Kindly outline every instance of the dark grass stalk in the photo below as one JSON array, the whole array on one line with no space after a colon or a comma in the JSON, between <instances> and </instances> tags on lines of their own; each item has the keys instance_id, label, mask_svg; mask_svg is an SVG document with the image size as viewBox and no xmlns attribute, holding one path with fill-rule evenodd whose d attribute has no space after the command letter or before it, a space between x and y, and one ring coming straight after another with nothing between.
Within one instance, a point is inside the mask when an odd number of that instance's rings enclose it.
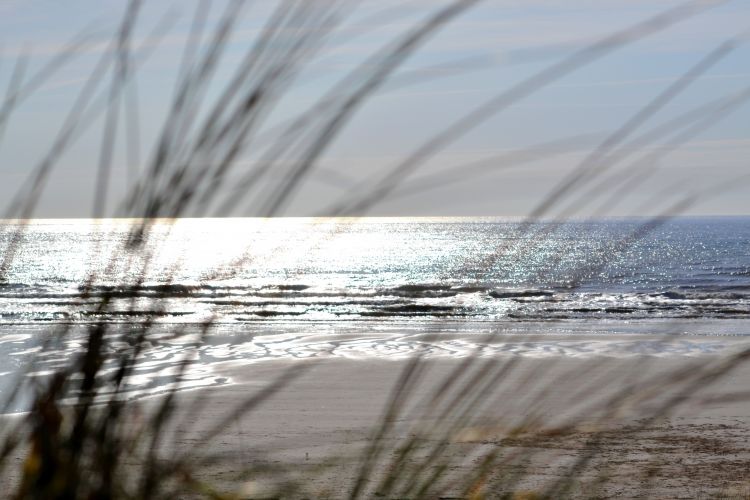
<instances>
[{"instance_id":1,"label":"dark grass stalk","mask_svg":"<svg viewBox=\"0 0 750 500\"><path fill-rule=\"evenodd\" d=\"M485 58L467 58L448 63L428 67L417 70L403 71L392 75L374 95L381 95L400 89L435 80L439 78L466 74L470 70L484 69L492 65L492 61ZM346 78L326 97L321 99L306 112L297 118L262 131L255 137L250 137L246 142L260 145L271 142L278 142L283 145L282 138L288 139L313 124L318 116L332 106L341 92L345 91L353 83L347 83L350 78ZM246 195L257 181L257 175L247 175L235 188L235 193L228 197L217 211L218 214L228 214L229 208L237 204L242 195ZM317 78L307 76L304 82L299 83L296 89L306 85ZM257 161L260 166L269 165L263 169L268 171L272 166L270 161ZM314 173L323 174L321 167L317 167ZM276 158L280 152L268 155L269 158ZM337 43L341 46L341 40L336 39ZM522 57L518 62L526 62ZM347 183L346 187L351 187L352 183ZM364 63L363 70L369 65ZM248 148L246 143L242 149Z\"/></svg>"},{"instance_id":2,"label":"dark grass stalk","mask_svg":"<svg viewBox=\"0 0 750 500\"><path fill-rule=\"evenodd\" d=\"M302 180L313 168L317 160L363 102L382 86L399 65L445 22L469 7L471 3L464 0L451 2L428 20L407 32L403 37L369 58L347 75L318 101L311 109L302 114L286 127L279 137L257 162L257 166L242 177L234 191L220 203L219 214L226 214L245 198L254 201L248 194L282 158L292 165L273 190L266 198L258 210L260 215L271 215L277 213L293 190L297 189Z\"/></svg>"},{"instance_id":3,"label":"dark grass stalk","mask_svg":"<svg viewBox=\"0 0 750 500\"><path fill-rule=\"evenodd\" d=\"M697 120L694 124L682 123L682 126L689 125L686 130L678 133L676 137L670 141L669 145L646 155L634 165L635 170L650 168L680 145L711 126L749 98L747 91L742 91L734 95L700 107L701 114L689 112L690 117L696 116ZM485 262L481 263L481 267L491 267L494 260L510 251L520 255L534 249L530 246L544 241L557 230L558 225L553 223L534 225L532 221L543 214L539 213L523 224L520 230L521 234L527 233L532 237L522 240L512 249L507 243L495 250L495 255ZM607 207L627 194L646 178L644 176L634 176L629 183L627 179L619 186L615 186L614 192L601 208ZM646 221L645 231L638 230L632 235L623 239L626 244L617 245L616 255L622 254L630 245L643 238L660 224L652 225L652 222L659 220L659 216L652 221ZM568 285L570 289L580 285L591 272L602 270L613 259L611 254L598 263L587 265L588 269L580 269L578 279ZM675 203L664 215L680 213L679 209L684 209L695 202L695 195L689 195ZM659 126L655 133L646 133L631 142L641 144L663 131L673 133L672 127ZM565 212L556 216L556 220L565 220L574 214L574 210L585 204L584 199L579 199L579 204L571 203ZM603 144L619 142L613 139L618 136L626 136L617 130ZM617 160L621 160L629 151L638 151L631 147L623 148L623 152ZM559 252L553 258L552 267L563 258L563 254ZM644 111L640 111L635 116L641 116ZM668 125L676 125L672 119ZM581 166L587 164L585 159ZM650 105L643 109L650 109ZM596 215L603 214L599 211Z\"/></svg>"},{"instance_id":4,"label":"dark grass stalk","mask_svg":"<svg viewBox=\"0 0 750 500\"><path fill-rule=\"evenodd\" d=\"M639 127L631 127L635 122L644 120L647 115L654 111L654 106L650 106L645 109L648 111L636 116L636 119L630 122L615 135L609 144L610 146L617 142L617 136L626 137L629 130L634 130ZM622 246L628 246L627 244L639 239L642 237L642 233L646 233L648 232L658 225L658 223L652 225L647 224L640 228L638 232L633 237L625 239L626 245ZM666 94L658 99L657 102L663 101L668 95L671 99L671 96L676 95L675 89L679 90L680 86L686 83L683 81L679 81L674 86L670 88ZM684 209L686 205L690 203L690 197L677 202L672 208L671 212L679 212L679 209ZM426 487L434 482L437 476L431 476L427 482ZM407 444L406 450L410 451L414 448ZM725 48L722 50L714 53L713 55L720 54ZM566 488L563 493L570 493ZM403 461L403 457L399 457L399 461ZM701 63L696 68L702 68ZM582 273L582 276L589 274L587 273ZM438 468L438 472L443 469ZM714 58L712 57L707 60L711 60ZM604 142L606 146L608 143ZM387 482L386 484L391 484Z\"/></svg>"},{"instance_id":5,"label":"dark grass stalk","mask_svg":"<svg viewBox=\"0 0 750 500\"><path fill-rule=\"evenodd\" d=\"M81 33L68 42L63 50L38 70L22 85L23 77L29 54L20 54L17 60L8 85L5 96L0 107L0 144L2 141L7 124L12 113L23 101L34 94L60 70L74 58L77 54L91 39L89 35Z\"/></svg>"},{"instance_id":6,"label":"dark grass stalk","mask_svg":"<svg viewBox=\"0 0 750 500\"><path fill-rule=\"evenodd\" d=\"M90 41L91 37L84 32L78 35L68 42L62 51L46 63L24 82L24 76L30 55L25 53L19 54L10 78L5 95L0 106L0 145L2 142L7 124L14 110L37 91L62 68L71 61L84 46Z\"/></svg>"},{"instance_id":7,"label":"dark grass stalk","mask_svg":"<svg viewBox=\"0 0 750 500\"><path fill-rule=\"evenodd\" d=\"M674 83L644 107L612 134L593 152L580 164L569 179L563 182L563 187L556 189L559 193L546 198L532 213L529 220L533 220L543 215L552 207L554 199L559 198L572 188L579 189L582 182L573 181L596 167L600 167L595 173L600 173L607 165L601 166L602 160L606 153L643 125L645 121L658 112L661 108L685 89L687 85L726 55L733 49L737 41L733 39L723 43L705 57ZM681 135L679 140L673 142L673 148L685 141L711 125L718 119L724 117L733 104L738 105L740 101L731 103L726 102L707 119L703 114L699 115L702 122L690 129L688 133ZM659 158L667 154L672 150L662 150L661 154L657 153L650 156L648 160L643 162L644 168L650 167ZM570 208L580 208L584 203L579 199L577 203L571 203ZM543 231L532 240L542 241L547 231ZM621 188L615 192L615 196L622 196L626 192ZM633 182L624 184L625 188L634 188L637 184ZM572 213L563 213L562 218L568 218ZM503 254L504 250L498 249L498 253Z\"/></svg>"},{"instance_id":8,"label":"dark grass stalk","mask_svg":"<svg viewBox=\"0 0 750 500\"><path fill-rule=\"evenodd\" d=\"M528 163L532 163L575 151L583 147L587 140L594 138L594 134L584 134L532 145L521 149L475 161L452 166L435 173L421 176L401 183L397 188L386 196L383 200L392 200L410 196L443 187L453 187L462 182L509 169L522 167Z\"/></svg>"},{"instance_id":9,"label":"dark grass stalk","mask_svg":"<svg viewBox=\"0 0 750 500\"><path fill-rule=\"evenodd\" d=\"M10 115L20 99L18 95L24 76L26 70L28 54L20 54L17 58L7 87L6 94L0 112L0 142L4 134L5 126Z\"/></svg>"},{"instance_id":10,"label":"dark grass stalk","mask_svg":"<svg viewBox=\"0 0 750 500\"><path fill-rule=\"evenodd\" d=\"M738 353L730 356L715 365L696 372L695 368L680 369L665 377L661 376L655 380L652 380L641 389L641 397L657 394L662 395L667 387L674 386L683 386L675 395L663 399L660 405L653 411L646 413L639 423L622 432L629 434L646 428L660 418L668 415L676 408L687 401L698 388L705 387L733 370L750 357L750 350L746 349ZM596 452L601 445L604 438L604 433L594 433L591 439L586 442L586 447L592 451L584 454L574 462L565 475L550 485L543 493L543 498L557 498L569 496L575 480L591 462L596 456ZM609 410L605 416L609 419L616 417L616 412L622 404L631 398L631 390L614 396L607 406Z\"/></svg>"},{"instance_id":11,"label":"dark grass stalk","mask_svg":"<svg viewBox=\"0 0 750 500\"><path fill-rule=\"evenodd\" d=\"M225 177L237 158L249 145L245 138L252 136L251 132L257 128L258 119L262 119L268 112L269 105L274 105L283 90L288 87L297 72L302 61L309 58L324 40L323 35L336 25L334 14L319 19L321 24L319 28L311 31L313 38L308 35L301 36L290 49L288 54L280 57L283 62L269 67L267 74L259 83L257 87L244 99L244 105L239 111L247 116L250 108L260 108L252 121L245 118L245 123L238 127L233 123L237 121L233 116L218 134L216 141L222 142L230 132L235 136L224 154L219 156L219 160L212 172L202 172L188 181L188 185L207 185L198 201L198 208L203 209L213 198L218 189L222 187ZM239 128L239 132L233 132L234 128ZM201 182L208 177L208 182Z\"/></svg>"},{"instance_id":12,"label":"dark grass stalk","mask_svg":"<svg viewBox=\"0 0 750 500\"><path fill-rule=\"evenodd\" d=\"M601 164L601 160L615 147L633 133L642 127L648 120L662 109L671 101L678 96L693 82L731 52L736 46L738 40L731 39L722 43L708 54L643 107L639 111L623 124L593 151L548 195L544 199L542 203L531 212L531 217L538 217L548 212L559 200L573 189L579 189L605 171Z\"/></svg>"},{"instance_id":13,"label":"dark grass stalk","mask_svg":"<svg viewBox=\"0 0 750 500\"><path fill-rule=\"evenodd\" d=\"M107 107L100 151L100 155L94 190L95 193L92 212L93 218L101 218L105 215L106 199L108 192L110 172L114 150L121 103L122 86L128 82L127 68L130 57L129 48L131 34L137 19L140 4L139 0L134 0L129 3L123 18L123 22L117 37L115 69L112 73L112 80L110 86L108 99L109 103Z\"/></svg>"},{"instance_id":14,"label":"dark grass stalk","mask_svg":"<svg viewBox=\"0 0 750 500\"><path fill-rule=\"evenodd\" d=\"M705 109L705 114L693 123L684 123L679 127L675 127L676 134L667 143L644 155L623 169L632 171L633 178L643 180L647 179L646 170L650 176L655 172L660 161L682 145L700 134L742 107L750 97L750 87L725 98L712 109ZM616 200L624 198L628 193L632 192L637 188L639 183L631 184L627 180L619 186L615 185L616 189L611 193L609 198L603 202L599 209L595 210L594 214L601 215L606 207ZM571 203L561 214L563 218L571 216L581 206ZM579 200L583 204L585 199L582 195Z\"/></svg>"},{"instance_id":15,"label":"dark grass stalk","mask_svg":"<svg viewBox=\"0 0 750 500\"><path fill-rule=\"evenodd\" d=\"M262 216L270 216L279 212L296 189L303 178L332 141L336 137L365 99L384 83L390 74L403 63L410 54L417 49L439 28L475 4L478 0L462 0L451 3L397 42L391 50L387 51L383 58L377 61L376 71L364 79L362 85L343 101L334 115L303 154L302 159L286 179L266 200L260 211Z\"/></svg>"},{"instance_id":16,"label":"dark grass stalk","mask_svg":"<svg viewBox=\"0 0 750 500\"><path fill-rule=\"evenodd\" d=\"M3 259L0 268L0 282L6 281L6 275L24 235L25 226L33 214L37 204L43 193L49 176L55 168L59 157L69 148L77 137L91 125L99 113L106 109L110 103L107 99L94 100L95 94L100 83L105 77L111 62L111 52L105 51L88 77L47 152L35 167L18 193L10 203L4 219L17 219L18 227L3 250ZM159 24L155 37L163 30L164 26ZM142 60L148 57L147 52L142 55ZM110 50L114 46L110 43Z\"/></svg>"},{"instance_id":17,"label":"dark grass stalk","mask_svg":"<svg viewBox=\"0 0 750 500\"><path fill-rule=\"evenodd\" d=\"M107 499L124 494L117 481L128 446L136 447L135 458L143 459L137 497L157 497L168 491L171 480L177 493L193 489L207 496L220 497L219 491L195 478L190 462L198 451L236 419L253 414L259 406L305 372L298 366L236 407L206 433L196 448L176 457L162 457L162 445L175 414L179 384L191 361L187 353L182 359L173 383L134 444L126 442L124 431L130 406L125 403L126 381L133 374L154 332L151 317L130 347L113 355L108 344L113 328L103 319L89 326L86 351L73 364L45 382L25 426L31 424L30 451L18 498L38 496L75 498L85 493ZM149 238L153 215L182 215L193 206L204 211L211 201L222 202L217 193L243 149L251 143L266 106L272 106L276 91L281 95L306 56L314 53L336 22L328 11L320 12L301 2L282 2L257 45L251 48L236 78L193 134L216 63L225 50L243 2L230 2L202 56L194 60L186 47L175 99L145 178L130 194L126 212L143 217L140 232L122 252L131 258L145 257L132 292L141 285L154 254L141 242ZM374 481L397 436L397 422L404 417L414 392L423 379L427 365L418 356L408 363L360 460L359 472L351 488L351 498L402 491L417 498L431 496L440 489L451 464L444 454L457 434L478 421L477 410L492 397L516 363L466 359L427 396L423 422L438 414L435 425L399 444L382 481ZM395 69L442 25L471 6L472 2L455 2L375 56L376 69L358 68L349 78L357 85L337 99L321 101L326 112L319 117L303 114L268 151L291 161L287 172L257 204L262 215L278 215L313 172L320 157L367 97L383 86ZM111 70L112 82L101 107L105 120L94 215L104 215L111 155L116 141L122 95L135 73L128 44L138 2L133 2L110 52L103 56L63 127L47 159L40 164L28 190L19 199L13 211L29 218L58 153L62 152L92 117L93 95ZM663 28L704 8L693 1L575 53L493 100L487 110L476 110L444 131L390 172L358 201L341 203L340 213L362 212L392 193L408 175L440 149L476 125L469 118L479 122L574 69L604 55L623 44ZM729 50L722 45L604 142L582 169L602 159L696 77ZM480 495L493 474L500 473L504 485L515 488L521 476L514 477L506 467L530 458L527 452L506 458L501 447L484 455L473 472L459 481L465 496ZM649 423L684 403L693 389L715 382L747 359L746 351L695 375L688 386L649 414ZM570 494L573 484L597 454L593 451L577 461L564 478L551 484L543 494L551 498ZM615 257L658 227L667 218L658 218L641 225L616 245ZM206 12L208 3L199 3L187 47L201 45L203 29L201 14ZM290 46L280 54L269 53L266 44L298 24ZM579 268L572 287L580 285L590 273L611 262L611 254ZM279 491L290 494L303 490L283 469L272 468L279 481ZM113 311L117 288L102 294L95 310L102 318ZM630 389L610 400L605 415L612 418L623 404L634 399ZM248 189L272 167L270 160L251 169L242 187ZM654 392L686 380L682 371L669 380L651 381ZM109 266L103 276L92 275L80 295L90 299L99 279L113 270ZM522 231L534 245L549 234L526 225ZM19 235L5 250L3 277L21 240ZM666 210L665 215L679 212L693 200L685 196ZM19 440L8 439L0 455L0 466ZM100 487L84 485L87 473L99 473ZM546 212L559 198L552 195L533 217ZM166 306L167 292L155 295L157 310ZM210 320L202 325L199 346L212 327ZM604 438L600 433L588 442L594 451ZM67 395L77 398L72 408L59 403ZM103 405L98 404L108 385L115 386ZM521 381L516 389L534 385L531 376ZM69 433L60 423L67 416L73 419ZM106 375L103 369L115 362L115 375ZM500 247L487 266L509 249ZM538 423L532 418L526 424L532 432ZM222 457L209 457L208 464L218 464ZM568 188L561 189L559 199L569 195ZM130 309L136 308L135 293L131 296ZM56 481L63 481L63 490L57 490ZM627 183L623 195L635 186ZM242 200L232 198L229 207ZM36 459L42 465L32 471ZM80 374L80 383L70 380ZM425 450L426 458L415 458Z\"/></svg>"},{"instance_id":18,"label":"dark grass stalk","mask_svg":"<svg viewBox=\"0 0 750 500\"><path fill-rule=\"evenodd\" d=\"M358 475L354 482L349 498L354 499L362 495L368 479L374 471L375 464L383 452L386 438L391 430L396 419L405 404L412 388L422 374L424 366L417 357L407 364L393 388L389 402L383 415L380 419L380 425L371 438L371 444L364 452Z\"/></svg>"},{"instance_id":19,"label":"dark grass stalk","mask_svg":"<svg viewBox=\"0 0 750 500\"><path fill-rule=\"evenodd\" d=\"M348 204L336 205L325 213L333 215L343 215L365 211L391 191L405 178L421 166L436 153L492 117L558 79L575 70L605 56L620 47L666 28L709 7L705 2L687 2L627 29L616 33L578 51L568 57L520 82L461 118L439 133L394 167L366 194L358 193L359 199ZM545 211L543 205L531 214L533 219Z\"/></svg>"},{"instance_id":20,"label":"dark grass stalk","mask_svg":"<svg viewBox=\"0 0 750 500\"><path fill-rule=\"evenodd\" d=\"M250 84L255 77L251 71L258 61L269 58L262 55L266 50L265 44L256 45L246 55L230 84L226 88L186 152L177 151L171 154L180 165L175 169L169 182L172 185L185 186L173 202L146 198L151 207L146 213L153 214L166 210L168 214L180 214L200 192L193 192L193 187L204 185L219 186L222 178L236 156L243 151L245 138L253 128L259 114L258 109L262 110L274 101L274 87L281 87L291 71L295 71L301 56L296 54L276 55L271 58L278 63L269 67L267 76L259 78L257 84ZM317 30L310 28L299 31L300 35L293 50L310 50L310 46L302 47ZM153 174L158 175L162 164L167 162L166 148L161 145L162 157L157 159ZM271 37L275 31L283 31L284 25L276 26L273 22L267 26L263 39ZM281 22L288 17L288 4L282 4L278 9L276 22ZM214 173L210 175L211 165L201 159L218 157ZM216 191L203 187L204 194L201 202L206 203L206 195ZM225 109L231 105L235 111L226 116ZM237 97L239 90L245 86L248 92ZM295 14L289 22L294 22L303 10ZM212 177L211 183L201 182L207 177ZM198 103L190 105L197 110ZM187 159L177 159L185 154ZM320 22L327 22L324 17Z\"/></svg>"}]
</instances>

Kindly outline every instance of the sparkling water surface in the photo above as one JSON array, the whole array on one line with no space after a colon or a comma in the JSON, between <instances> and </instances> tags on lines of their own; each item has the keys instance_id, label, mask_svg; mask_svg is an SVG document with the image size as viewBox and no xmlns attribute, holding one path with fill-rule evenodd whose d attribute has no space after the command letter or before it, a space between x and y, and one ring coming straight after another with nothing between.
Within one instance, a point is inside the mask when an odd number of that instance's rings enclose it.
<instances>
[{"instance_id":1,"label":"sparkling water surface","mask_svg":"<svg viewBox=\"0 0 750 500\"><path fill-rule=\"evenodd\" d=\"M80 220L36 221L24 227L5 223L0 231L3 249L15 240L14 253L0 287L0 322L7 324L108 321L133 323L156 317L163 323L195 323L210 319L216 323L343 322L392 319L402 322L451 321L643 320L668 319L746 318L750 317L750 218L680 218L662 221L626 220L527 223L501 219L199 219L155 222L146 234L143 245L126 245L137 222ZM113 296L113 305L102 315L96 309L100 295ZM85 283L91 284L87 298L80 295Z\"/></svg>"},{"instance_id":2,"label":"sparkling water surface","mask_svg":"<svg viewBox=\"0 0 750 500\"><path fill-rule=\"evenodd\" d=\"M431 358L526 356L548 358L606 356L698 356L722 354L748 346L750 334L750 218L681 218L661 221L625 220L526 223L507 219L218 219L157 221L141 234L137 220L38 220L25 225L0 224L0 243L5 255L0 294L0 402L18 386L18 377L46 377L85 350L87 330L97 324L107 323L107 348L117 350L139 332L148 331L148 342L134 376L127 379L122 395L131 399L161 393L174 384L174 376L187 353L195 361L179 381L182 389L232 384L222 366L249 366L256 362L320 359L399 359L418 355ZM26 411L30 398L24 394L3 411Z\"/></svg>"}]
</instances>

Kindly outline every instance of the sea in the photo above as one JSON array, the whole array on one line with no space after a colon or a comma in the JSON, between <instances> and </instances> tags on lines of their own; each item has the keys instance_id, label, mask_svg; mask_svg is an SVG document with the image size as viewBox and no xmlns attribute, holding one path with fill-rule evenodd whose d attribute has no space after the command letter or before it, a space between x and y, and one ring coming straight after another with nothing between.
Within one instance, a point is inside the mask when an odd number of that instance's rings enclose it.
<instances>
[{"instance_id":1,"label":"sea","mask_svg":"<svg viewBox=\"0 0 750 500\"><path fill-rule=\"evenodd\" d=\"M119 340L142 330L153 336L150 367L141 383L140 392L159 391L161 374L171 369L188 345L197 350L193 386L228 383L212 374L211 364L230 361L242 363L319 358L374 358L492 356L564 356L697 355L722 351L735 339L750 339L750 217L678 217L551 221L531 221L513 218L251 218L163 220L79 219L8 221L0 224L0 247L4 253L0 275L0 381L0 395L10 387L8 380L36 358L35 375L52 373L80 351L87 328L105 324ZM189 342L205 334L198 346Z\"/></svg>"}]
</instances>

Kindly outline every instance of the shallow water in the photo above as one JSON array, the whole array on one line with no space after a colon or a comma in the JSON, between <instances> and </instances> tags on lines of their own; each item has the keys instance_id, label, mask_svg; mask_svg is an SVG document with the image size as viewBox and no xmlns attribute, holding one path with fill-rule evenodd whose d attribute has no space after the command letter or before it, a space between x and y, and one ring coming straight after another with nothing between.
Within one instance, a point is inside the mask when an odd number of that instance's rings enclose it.
<instances>
[{"instance_id":1,"label":"shallow water","mask_svg":"<svg viewBox=\"0 0 750 500\"><path fill-rule=\"evenodd\" d=\"M251 219L159 221L134 238L134 221L36 221L26 226L0 225L0 240L7 255L14 251L0 288L0 401L17 385L17 377L46 377L84 349L87 328L100 323L109 324L109 349L124 346L132 336L148 327L150 342L135 376L128 380L126 394L133 397L162 393L172 382L175 372L187 354L195 361L181 383L184 389L231 383L217 368L220 364L328 358L361 359L396 359L418 355L428 358L490 357L695 356L723 354L750 344L750 218L682 218L654 224L643 220L527 224L505 219L365 219L361 220ZM204 324L210 321L207 337L195 345ZM21 411L28 402L21 399L10 410Z\"/></svg>"}]
</instances>

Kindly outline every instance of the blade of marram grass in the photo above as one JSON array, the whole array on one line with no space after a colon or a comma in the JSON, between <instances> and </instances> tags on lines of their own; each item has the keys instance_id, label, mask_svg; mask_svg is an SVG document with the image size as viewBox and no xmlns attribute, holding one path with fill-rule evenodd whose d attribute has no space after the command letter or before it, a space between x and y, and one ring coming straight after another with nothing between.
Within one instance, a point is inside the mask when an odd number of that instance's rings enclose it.
<instances>
[{"instance_id":1,"label":"blade of marram grass","mask_svg":"<svg viewBox=\"0 0 750 500\"><path fill-rule=\"evenodd\" d=\"M443 25L477 3L478 0L463 0L450 3L396 43L392 49L387 50L382 59L378 61L375 71L365 77L362 83L342 101L333 115L314 138L310 145L303 150L298 165L290 171L285 180L274 189L266 199L260 210L261 215L269 216L277 213L294 193L303 179L313 167L316 161L323 153L367 97L384 83L397 67Z\"/></svg>"},{"instance_id":2,"label":"blade of marram grass","mask_svg":"<svg viewBox=\"0 0 750 500\"><path fill-rule=\"evenodd\" d=\"M98 168L96 173L92 214L93 218L102 218L105 213L111 167L115 147L121 102L122 87L128 82L127 65L130 57L129 50L130 40L141 4L139 0L131 0L128 5L117 38L115 61L109 92L108 104L104 120L104 127L100 148Z\"/></svg>"},{"instance_id":3,"label":"blade of marram grass","mask_svg":"<svg viewBox=\"0 0 750 500\"><path fill-rule=\"evenodd\" d=\"M436 153L518 101L531 95L552 82L570 73L575 70L603 57L621 47L666 28L716 5L716 2L693 1L679 5L636 25L606 37L600 41L584 48L559 62L546 68L524 80L478 107L440 132L391 169L379 180L373 182L375 187L364 193L357 193L357 201L343 201L324 212L328 215L344 215L363 212L379 201L392 190L406 177L415 171Z\"/></svg>"},{"instance_id":4,"label":"blade of marram grass","mask_svg":"<svg viewBox=\"0 0 750 500\"><path fill-rule=\"evenodd\" d=\"M578 190L582 188L606 171L606 167L600 163L611 151L630 136L679 95L692 83L733 51L739 44L739 38L733 38L722 43L700 60L686 72L639 110L610 135L595 149L557 186L543 200L531 213L531 217L539 216L547 212L564 196L574 190Z\"/></svg>"},{"instance_id":5,"label":"blade of marram grass","mask_svg":"<svg viewBox=\"0 0 750 500\"><path fill-rule=\"evenodd\" d=\"M374 432L371 443L363 453L359 463L359 469L348 498L353 499L358 498L364 494L366 486L380 457L385 450L384 441L392 429L397 417L406 403L415 385L423 377L424 365L419 358L413 358L404 367L399 378L392 388L390 397L384 412L379 421L379 426Z\"/></svg>"},{"instance_id":6,"label":"blade of marram grass","mask_svg":"<svg viewBox=\"0 0 750 500\"><path fill-rule=\"evenodd\" d=\"M426 487L433 482L437 478L434 476L432 477L430 477L426 483L425 482L424 487ZM401 460L401 457L398 459ZM437 470L441 470L443 469L439 469ZM699 67L700 69L700 64ZM635 128L637 128L636 126ZM410 447L409 449L411 449ZM422 491L424 491L423 489Z\"/></svg>"}]
</instances>

